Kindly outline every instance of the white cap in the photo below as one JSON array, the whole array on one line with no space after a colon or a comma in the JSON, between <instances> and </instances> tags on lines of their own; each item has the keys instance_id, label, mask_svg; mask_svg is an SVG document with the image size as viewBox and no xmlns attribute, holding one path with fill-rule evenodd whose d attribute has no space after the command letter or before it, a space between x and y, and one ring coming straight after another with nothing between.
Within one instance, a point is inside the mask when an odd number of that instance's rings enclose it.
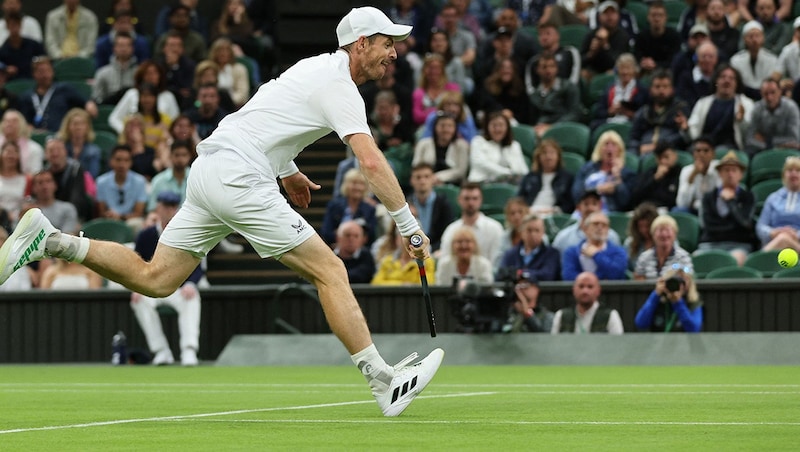
<instances>
[{"instance_id":1,"label":"white cap","mask_svg":"<svg viewBox=\"0 0 800 452\"><path fill-rule=\"evenodd\" d=\"M610 7L613 8L618 11L620 10L618 3L612 0L608 0L601 2L598 8L598 9L601 13L603 12Z\"/></svg>"},{"instance_id":2,"label":"white cap","mask_svg":"<svg viewBox=\"0 0 800 452\"><path fill-rule=\"evenodd\" d=\"M796 17L793 23L793 28L795 29L800 28L800 17Z\"/></svg>"},{"instance_id":3,"label":"white cap","mask_svg":"<svg viewBox=\"0 0 800 452\"><path fill-rule=\"evenodd\" d=\"M744 26L742 30L742 35L747 35L750 31L757 30L761 31L763 33L764 29L760 22L759 22L755 20L752 20L747 22Z\"/></svg>"},{"instance_id":4,"label":"white cap","mask_svg":"<svg viewBox=\"0 0 800 452\"><path fill-rule=\"evenodd\" d=\"M405 40L410 34L413 27L406 25L394 24L385 14L376 8L367 6L368 7L353 8L337 25L336 31L339 47L343 46L356 42L361 35L367 37L377 34L381 34L391 37L395 40Z\"/></svg>"}]
</instances>

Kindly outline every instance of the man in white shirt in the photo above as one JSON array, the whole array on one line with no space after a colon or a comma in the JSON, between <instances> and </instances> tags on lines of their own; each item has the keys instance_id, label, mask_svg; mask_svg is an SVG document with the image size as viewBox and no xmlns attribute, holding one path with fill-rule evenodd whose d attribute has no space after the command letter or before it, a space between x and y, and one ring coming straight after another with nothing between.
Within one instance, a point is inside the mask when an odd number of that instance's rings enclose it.
<instances>
[{"instance_id":1,"label":"man in white shirt","mask_svg":"<svg viewBox=\"0 0 800 452\"><path fill-rule=\"evenodd\" d=\"M679 178L679 185L676 197L676 211L688 212L698 214L702 203L702 197L706 192L719 186L720 182L719 176L715 169L718 162L715 158L715 153L712 140L706 136L702 136L693 141L692 148L694 163L686 166L682 169Z\"/></svg>"},{"instance_id":2,"label":"man in white shirt","mask_svg":"<svg viewBox=\"0 0 800 452\"><path fill-rule=\"evenodd\" d=\"M577 276L573 285L573 295L577 304L573 307L562 308L555 313L551 330L551 334L572 333L578 334L601 333L607 333L613 335L622 335L624 330L621 318L618 312L614 309L603 306L599 303L598 298L601 293L601 287L597 276L589 272L583 272Z\"/></svg>"},{"instance_id":3,"label":"man in white shirt","mask_svg":"<svg viewBox=\"0 0 800 452\"><path fill-rule=\"evenodd\" d=\"M470 227L475 231L480 255L486 257L495 267L501 257L504 228L499 222L485 215L479 210L483 200L481 186L476 183L465 183L461 186L458 198L458 202L461 209L461 217L447 226L442 235L439 257L449 256L451 252L451 248L454 232L464 226Z\"/></svg>"},{"instance_id":4,"label":"man in white shirt","mask_svg":"<svg viewBox=\"0 0 800 452\"><path fill-rule=\"evenodd\" d=\"M730 61L731 66L735 68L741 75L743 84L746 89L746 94L750 93L755 94L760 90L760 85L762 81L770 76L777 67L778 60L777 56L764 47L764 30L762 25L757 21L750 21L743 27L742 32L745 48L734 54Z\"/></svg>"},{"instance_id":5,"label":"man in white shirt","mask_svg":"<svg viewBox=\"0 0 800 452\"><path fill-rule=\"evenodd\" d=\"M136 292L156 298L169 296L181 285L215 244L234 231L246 238L262 258L274 257L315 285L329 325L351 355L351 359L366 378L384 416L398 416L431 381L445 354L440 348L413 366L407 365L417 357L416 352L393 367L387 364L374 346L366 321L349 285L344 264L298 212L294 210L280 192L278 177L292 203L304 209L310 204L311 191L321 188L301 172L293 160L304 148L333 131L353 149L371 189L386 206L404 240L405 249L415 258L428 258L428 239L411 213L394 173L375 143L367 123L366 108L356 85L383 77L387 66L398 57L393 42L407 38L412 27L395 24L375 7L353 8L337 25L338 51L302 60L279 77L263 85L241 109L223 119L212 135L197 146L198 158L193 163L184 204L164 230L152 260L147 264L134 252L119 244L68 235L57 230L35 209L21 219L19 225L0 252L0 284L27 262L41 260L47 255L82 264ZM412 248L410 238L415 235L422 239L422 245Z\"/></svg>"},{"instance_id":6,"label":"man in white shirt","mask_svg":"<svg viewBox=\"0 0 800 452\"><path fill-rule=\"evenodd\" d=\"M19 14L22 16L21 29L21 36L31 39L43 44L43 37L41 25L37 19L29 15L22 14L22 5L21 0L3 0L2 7L3 17L13 14ZM9 35L5 18L0 19L0 44L5 42Z\"/></svg>"}]
</instances>

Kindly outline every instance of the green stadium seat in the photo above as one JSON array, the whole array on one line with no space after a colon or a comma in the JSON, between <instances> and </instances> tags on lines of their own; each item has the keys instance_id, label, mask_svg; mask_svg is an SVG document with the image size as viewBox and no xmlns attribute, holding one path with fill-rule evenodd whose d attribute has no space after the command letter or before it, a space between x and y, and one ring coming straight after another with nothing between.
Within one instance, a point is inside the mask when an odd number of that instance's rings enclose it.
<instances>
[{"instance_id":1,"label":"green stadium seat","mask_svg":"<svg viewBox=\"0 0 800 452\"><path fill-rule=\"evenodd\" d=\"M640 162L640 158L636 155L625 151L625 167L634 172L637 173L639 172Z\"/></svg>"},{"instance_id":2,"label":"green stadium seat","mask_svg":"<svg viewBox=\"0 0 800 452\"><path fill-rule=\"evenodd\" d=\"M577 24L575 25L563 25L559 27L560 43L563 46L573 46L580 49L585 38L589 31L589 28L585 25Z\"/></svg>"},{"instance_id":3,"label":"green stadium seat","mask_svg":"<svg viewBox=\"0 0 800 452\"><path fill-rule=\"evenodd\" d=\"M566 152L561 154L563 168L573 175L577 174L580 169L586 162L584 157L574 153Z\"/></svg>"},{"instance_id":4,"label":"green stadium seat","mask_svg":"<svg viewBox=\"0 0 800 452\"><path fill-rule=\"evenodd\" d=\"M554 123L543 135L541 139L553 139L559 143L563 151L568 152L572 152L587 158L590 141L590 131L589 127L582 123L567 121Z\"/></svg>"},{"instance_id":5,"label":"green stadium seat","mask_svg":"<svg viewBox=\"0 0 800 452\"><path fill-rule=\"evenodd\" d=\"M557 213L549 216L544 219L545 231L551 243L559 231L576 222L577 220L569 214L563 213Z\"/></svg>"},{"instance_id":6,"label":"green stadium seat","mask_svg":"<svg viewBox=\"0 0 800 452\"><path fill-rule=\"evenodd\" d=\"M625 143L628 141L632 125L629 121L624 123L605 123L599 126L592 131L590 148L593 149L602 134L608 130L612 130L617 132Z\"/></svg>"},{"instance_id":7,"label":"green stadium seat","mask_svg":"<svg viewBox=\"0 0 800 452\"><path fill-rule=\"evenodd\" d=\"M800 266L795 266L795 267L783 269L774 273L771 278L800 278Z\"/></svg>"},{"instance_id":8,"label":"green stadium seat","mask_svg":"<svg viewBox=\"0 0 800 452\"><path fill-rule=\"evenodd\" d=\"M92 239L111 241L119 243L128 243L134 241L133 231L126 223L122 221L101 218L88 221L82 225L82 230L85 236Z\"/></svg>"},{"instance_id":9,"label":"green stadium seat","mask_svg":"<svg viewBox=\"0 0 800 452\"><path fill-rule=\"evenodd\" d=\"M766 251L760 250L752 252L748 255L744 263L744 267L752 268L761 272L764 277L770 278L777 272L784 269L779 265L777 255L778 257L779 250L774 250Z\"/></svg>"},{"instance_id":10,"label":"green stadium seat","mask_svg":"<svg viewBox=\"0 0 800 452\"><path fill-rule=\"evenodd\" d=\"M668 23L673 23L677 24L684 9L689 8L685 2L678 0L668 0L664 1L664 5L667 12L667 19Z\"/></svg>"},{"instance_id":11,"label":"green stadium seat","mask_svg":"<svg viewBox=\"0 0 800 452\"><path fill-rule=\"evenodd\" d=\"M434 187L434 190L437 194L437 196L443 196L447 199L451 206L454 217L456 218L460 217L461 209L458 203L458 196L460 190L458 186L450 184L443 184Z\"/></svg>"},{"instance_id":12,"label":"green stadium seat","mask_svg":"<svg viewBox=\"0 0 800 452\"><path fill-rule=\"evenodd\" d=\"M679 227L678 238L680 246L690 253L694 252L696 250L700 234L700 222L697 216L689 213L677 212L671 212L668 214L675 219Z\"/></svg>"},{"instance_id":13,"label":"green stadium seat","mask_svg":"<svg viewBox=\"0 0 800 452\"><path fill-rule=\"evenodd\" d=\"M629 1L631 2L626 2L624 8L628 10L635 19L640 30L644 30L649 29L649 22L647 21L648 11L648 7L645 3L638 1Z\"/></svg>"},{"instance_id":14,"label":"green stadium seat","mask_svg":"<svg viewBox=\"0 0 800 452\"><path fill-rule=\"evenodd\" d=\"M24 93L33 89L35 85L35 81L32 79L17 79L7 82L5 85L6 90L14 94L19 95Z\"/></svg>"},{"instance_id":15,"label":"green stadium seat","mask_svg":"<svg viewBox=\"0 0 800 452\"><path fill-rule=\"evenodd\" d=\"M752 157L749 167L749 177L748 184L752 186L764 180L770 179L781 178L783 166L787 157L792 156L800 156L800 151L788 149L771 149L759 152Z\"/></svg>"},{"instance_id":16,"label":"green stadium seat","mask_svg":"<svg viewBox=\"0 0 800 452\"><path fill-rule=\"evenodd\" d=\"M755 269L748 267L730 266L728 267L718 268L708 273L705 279L760 279L764 277L761 272Z\"/></svg>"},{"instance_id":17,"label":"green stadium seat","mask_svg":"<svg viewBox=\"0 0 800 452\"><path fill-rule=\"evenodd\" d=\"M749 189L754 195L756 203L756 214L760 214L767 197L772 193L783 187L783 181L780 179L769 179L758 182Z\"/></svg>"},{"instance_id":18,"label":"green stadium seat","mask_svg":"<svg viewBox=\"0 0 800 452\"><path fill-rule=\"evenodd\" d=\"M92 95L92 88L89 84L84 81L78 80L68 80L63 83L68 84L80 94L85 100L90 100Z\"/></svg>"},{"instance_id":19,"label":"green stadium seat","mask_svg":"<svg viewBox=\"0 0 800 452\"><path fill-rule=\"evenodd\" d=\"M622 212L608 212L607 216L610 222L610 229L614 230L618 235L622 244L627 236L627 231L630 220L630 216L626 213Z\"/></svg>"},{"instance_id":20,"label":"green stadium seat","mask_svg":"<svg viewBox=\"0 0 800 452\"><path fill-rule=\"evenodd\" d=\"M531 126L525 125L519 125L515 126L512 126L512 133L514 140L520 143L521 149L530 167L536 146L536 136Z\"/></svg>"},{"instance_id":21,"label":"green stadium seat","mask_svg":"<svg viewBox=\"0 0 800 452\"><path fill-rule=\"evenodd\" d=\"M53 64L54 76L55 80L60 81L85 81L94 77L95 71L95 63L93 59L81 57L73 57L57 61Z\"/></svg>"},{"instance_id":22,"label":"green stadium seat","mask_svg":"<svg viewBox=\"0 0 800 452\"><path fill-rule=\"evenodd\" d=\"M42 146L44 148L46 144L47 139L51 136L56 134L49 132L32 132L30 138L35 142Z\"/></svg>"},{"instance_id":23,"label":"green stadium seat","mask_svg":"<svg viewBox=\"0 0 800 452\"><path fill-rule=\"evenodd\" d=\"M98 116L92 119L92 126L95 131L104 131L111 132L116 134L116 131L112 128L108 122L108 118L115 107L114 105L104 105L100 104L102 105L98 105Z\"/></svg>"},{"instance_id":24,"label":"green stadium seat","mask_svg":"<svg viewBox=\"0 0 800 452\"><path fill-rule=\"evenodd\" d=\"M712 249L710 250L699 250L692 254L692 258L693 266L696 278L701 279L706 278L707 274L715 269L734 266L737 266L737 261L728 251Z\"/></svg>"},{"instance_id":25,"label":"green stadium seat","mask_svg":"<svg viewBox=\"0 0 800 452\"><path fill-rule=\"evenodd\" d=\"M608 86L614 82L614 74L602 73L601 74L597 74L592 77L589 83L588 90L585 100L585 106L591 109L598 101L605 91Z\"/></svg>"},{"instance_id":26,"label":"green stadium seat","mask_svg":"<svg viewBox=\"0 0 800 452\"><path fill-rule=\"evenodd\" d=\"M482 186L483 203L480 210L486 214L502 213L508 200L512 197L516 196L518 189L516 185L504 183L490 183Z\"/></svg>"}]
</instances>

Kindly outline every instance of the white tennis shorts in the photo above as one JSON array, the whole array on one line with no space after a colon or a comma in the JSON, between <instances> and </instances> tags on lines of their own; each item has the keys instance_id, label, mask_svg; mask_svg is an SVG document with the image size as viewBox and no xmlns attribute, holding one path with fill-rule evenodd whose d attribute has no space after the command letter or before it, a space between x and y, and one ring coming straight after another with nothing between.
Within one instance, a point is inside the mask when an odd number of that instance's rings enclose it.
<instances>
[{"instance_id":1,"label":"white tennis shorts","mask_svg":"<svg viewBox=\"0 0 800 452\"><path fill-rule=\"evenodd\" d=\"M271 257L278 258L314 235L315 231L301 215L293 209L281 193L276 178L268 173L269 169L261 170L232 150L221 150L213 153L200 155L192 165L188 181L186 198L182 206L160 236L160 242L171 247L187 251L198 257L203 257L221 240L232 232L237 232L245 238L262 258Z\"/></svg>"}]
</instances>

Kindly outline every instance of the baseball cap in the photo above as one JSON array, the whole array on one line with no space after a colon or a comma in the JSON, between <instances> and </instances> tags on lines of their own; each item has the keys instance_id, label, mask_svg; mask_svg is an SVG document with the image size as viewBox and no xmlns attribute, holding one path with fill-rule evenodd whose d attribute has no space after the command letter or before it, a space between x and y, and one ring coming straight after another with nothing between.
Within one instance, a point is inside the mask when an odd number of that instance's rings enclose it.
<instances>
[{"instance_id":1,"label":"baseball cap","mask_svg":"<svg viewBox=\"0 0 800 452\"><path fill-rule=\"evenodd\" d=\"M578 201L579 202L580 202L590 197L593 197L599 200L603 199L602 198L598 191L593 189L591 189L584 191L584 192L580 197Z\"/></svg>"},{"instance_id":2,"label":"baseball cap","mask_svg":"<svg viewBox=\"0 0 800 452\"><path fill-rule=\"evenodd\" d=\"M342 19L337 26L336 31L339 47L344 46L357 41L360 36L371 36L375 34L382 34L391 37L396 40L405 40L410 34L412 30L412 26L397 24L393 23L385 14L376 8L367 6L366 7L354 8L346 15Z\"/></svg>"},{"instance_id":3,"label":"baseball cap","mask_svg":"<svg viewBox=\"0 0 800 452\"><path fill-rule=\"evenodd\" d=\"M708 27L704 24L696 24L690 29L689 36L695 36L693 35L700 33L710 37L710 33Z\"/></svg>"},{"instance_id":4,"label":"baseball cap","mask_svg":"<svg viewBox=\"0 0 800 452\"><path fill-rule=\"evenodd\" d=\"M180 205L181 199L179 195L171 191L165 191L160 193L157 197L157 201L166 205Z\"/></svg>"},{"instance_id":5,"label":"baseball cap","mask_svg":"<svg viewBox=\"0 0 800 452\"><path fill-rule=\"evenodd\" d=\"M795 19L793 23L793 28L795 29L800 28L800 16L796 18Z\"/></svg>"},{"instance_id":6,"label":"baseball cap","mask_svg":"<svg viewBox=\"0 0 800 452\"><path fill-rule=\"evenodd\" d=\"M755 20L752 20L747 22L744 26L742 30L742 36L746 35L751 31L756 30L760 30L762 33L764 30L763 26L759 22Z\"/></svg>"},{"instance_id":7,"label":"baseball cap","mask_svg":"<svg viewBox=\"0 0 800 452\"><path fill-rule=\"evenodd\" d=\"M512 36L513 34L511 30L505 27L499 27L496 32L496 37L503 36Z\"/></svg>"},{"instance_id":8,"label":"baseball cap","mask_svg":"<svg viewBox=\"0 0 800 452\"><path fill-rule=\"evenodd\" d=\"M615 1L609 0L605 0L607 1L603 1L598 7L598 9L601 13L603 12L607 9L611 7L612 8L619 10L619 6Z\"/></svg>"}]
</instances>

